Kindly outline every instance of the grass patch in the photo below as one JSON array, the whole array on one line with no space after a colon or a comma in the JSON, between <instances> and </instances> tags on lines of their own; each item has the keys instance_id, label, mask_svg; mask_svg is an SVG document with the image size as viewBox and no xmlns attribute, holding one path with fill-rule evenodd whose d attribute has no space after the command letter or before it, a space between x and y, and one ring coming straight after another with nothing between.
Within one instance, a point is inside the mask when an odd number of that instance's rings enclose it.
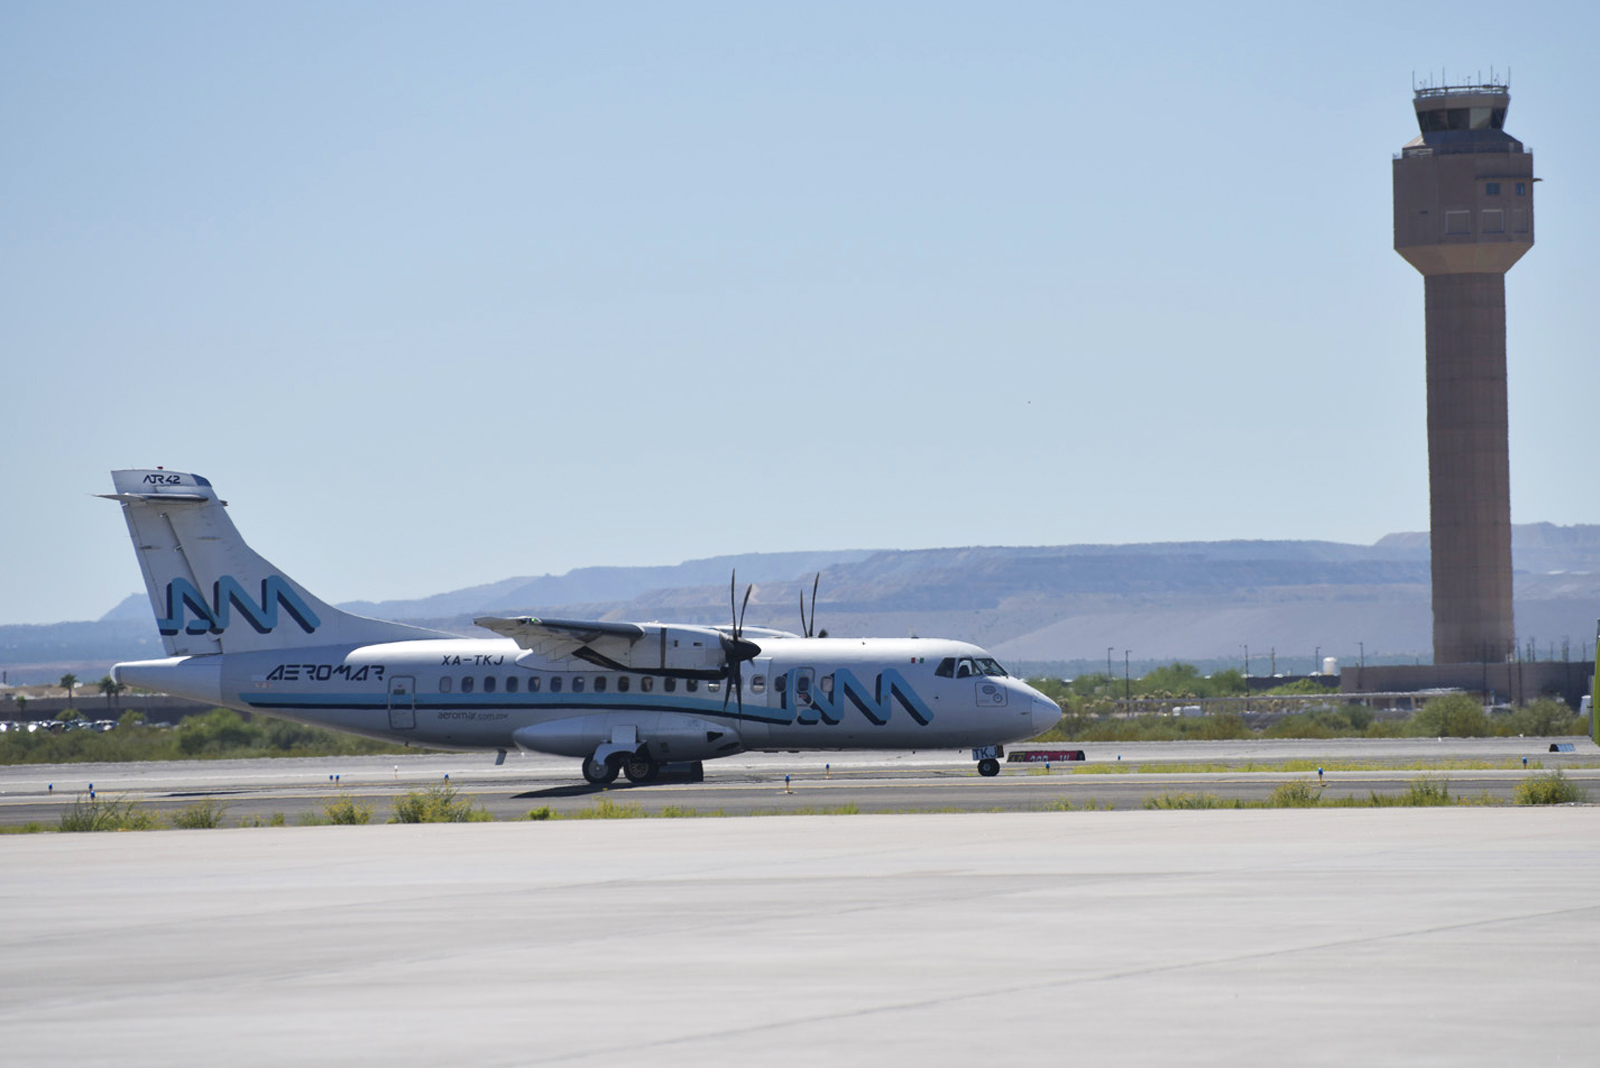
<instances>
[{"instance_id":1,"label":"grass patch","mask_svg":"<svg viewBox=\"0 0 1600 1068\"><path fill-rule=\"evenodd\" d=\"M575 811L562 818L577 819L626 819L643 818L647 815L639 803L619 803L609 798L601 798L590 806Z\"/></svg>"},{"instance_id":2,"label":"grass patch","mask_svg":"<svg viewBox=\"0 0 1600 1068\"><path fill-rule=\"evenodd\" d=\"M493 816L469 800L459 797L457 789L447 782L409 792L394 799L392 823L450 823L491 821Z\"/></svg>"},{"instance_id":3,"label":"grass patch","mask_svg":"<svg viewBox=\"0 0 1600 1068\"><path fill-rule=\"evenodd\" d=\"M272 813L266 817L250 817L242 820L240 826L253 828L264 827L282 827L287 825L286 815L282 811Z\"/></svg>"},{"instance_id":4,"label":"grass patch","mask_svg":"<svg viewBox=\"0 0 1600 1068\"><path fill-rule=\"evenodd\" d=\"M1142 806L1146 809L1159 809L1164 810L1238 808L1242 807L1242 802L1238 800L1226 801L1212 793L1169 793L1145 798Z\"/></svg>"},{"instance_id":5,"label":"grass patch","mask_svg":"<svg viewBox=\"0 0 1600 1068\"><path fill-rule=\"evenodd\" d=\"M132 802L114 798L95 798L81 794L61 817L59 829L63 832L133 831L157 829L158 821L155 814Z\"/></svg>"},{"instance_id":6,"label":"grass patch","mask_svg":"<svg viewBox=\"0 0 1600 1068\"><path fill-rule=\"evenodd\" d=\"M43 824L37 821L31 821L25 824L10 826L0 826L0 835L13 834L25 834L44 833L47 829Z\"/></svg>"},{"instance_id":7,"label":"grass patch","mask_svg":"<svg viewBox=\"0 0 1600 1068\"><path fill-rule=\"evenodd\" d=\"M1559 769L1553 772L1532 775L1519 784L1515 794L1515 803L1519 805L1541 805L1562 804L1585 801L1587 797L1586 791L1570 780Z\"/></svg>"},{"instance_id":8,"label":"grass patch","mask_svg":"<svg viewBox=\"0 0 1600 1068\"><path fill-rule=\"evenodd\" d=\"M167 820L175 829L212 829L220 827L227 810L227 805L215 799L206 799L192 804L170 815Z\"/></svg>"},{"instance_id":9,"label":"grass patch","mask_svg":"<svg viewBox=\"0 0 1600 1068\"><path fill-rule=\"evenodd\" d=\"M414 753L418 750L264 716L219 709L185 718L175 729L127 721L110 731L8 732L0 736L0 765L200 759L222 759Z\"/></svg>"}]
</instances>

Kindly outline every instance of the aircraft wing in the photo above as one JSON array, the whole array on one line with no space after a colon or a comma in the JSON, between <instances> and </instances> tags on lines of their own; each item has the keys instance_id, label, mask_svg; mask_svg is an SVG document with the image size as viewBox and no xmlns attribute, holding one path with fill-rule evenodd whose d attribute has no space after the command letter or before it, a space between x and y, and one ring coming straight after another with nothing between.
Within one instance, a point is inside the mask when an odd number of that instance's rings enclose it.
<instances>
[{"instance_id":1,"label":"aircraft wing","mask_svg":"<svg viewBox=\"0 0 1600 1068\"><path fill-rule=\"evenodd\" d=\"M582 647L617 661L626 661L631 648L646 635L645 627L631 623L552 619L529 617L481 617L474 619L474 624L515 640L519 646L552 660L569 657Z\"/></svg>"}]
</instances>

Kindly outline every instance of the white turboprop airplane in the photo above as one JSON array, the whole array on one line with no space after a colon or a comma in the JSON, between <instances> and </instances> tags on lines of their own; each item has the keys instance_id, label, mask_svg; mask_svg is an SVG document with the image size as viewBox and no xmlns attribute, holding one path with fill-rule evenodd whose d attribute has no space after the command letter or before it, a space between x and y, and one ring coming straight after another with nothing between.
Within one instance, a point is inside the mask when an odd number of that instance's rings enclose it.
<instances>
[{"instance_id":1,"label":"white turboprop airplane","mask_svg":"<svg viewBox=\"0 0 1600 1068\"><path fill-rule=\"evenodd\" d=\"M158 469L113 471L115 493L102 496L121 502L168 657L116 664L111 677L125 684L390 741L432 748L499 750L499 763L511 748L579 758L589 783L611 783L621 770L634 783L650 782L666 763L691 763L750 750L811 750L971 748L981 775L997 775L1004 744L1044 732L1061 716L1056 703L1007 673L978 646L946 639L831 639L739 626L742 613L728 626L484 617L474 621L500 637L476 639L348 614L321 601L245 545L210 482L196 475Z\"/></svg>"}]
</instances>

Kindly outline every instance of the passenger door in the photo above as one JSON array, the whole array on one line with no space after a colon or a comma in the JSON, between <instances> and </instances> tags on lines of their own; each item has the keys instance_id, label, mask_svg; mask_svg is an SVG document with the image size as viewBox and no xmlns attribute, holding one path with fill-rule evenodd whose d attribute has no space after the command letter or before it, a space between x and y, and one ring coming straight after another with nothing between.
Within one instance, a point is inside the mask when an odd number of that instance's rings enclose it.
<instances>
[{"instance_id":1,"label":"passenger door","mask_svg":"<svg viewBox=\"0 0 1600 1068\"><path fill-rule=\"evenodd\" d=\"M415 711L414 676L392 676L388 682L388 701L389 725L391 730L406 730L415 728Z\"/></svg>"}]
</instances>

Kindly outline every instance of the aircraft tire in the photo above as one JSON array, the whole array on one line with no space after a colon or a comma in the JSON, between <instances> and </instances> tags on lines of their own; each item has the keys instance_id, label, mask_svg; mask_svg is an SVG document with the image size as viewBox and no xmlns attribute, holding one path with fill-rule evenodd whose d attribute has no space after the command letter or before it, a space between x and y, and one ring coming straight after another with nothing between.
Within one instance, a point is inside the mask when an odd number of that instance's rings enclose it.
<instances>
[{"instance_id":1,"label":"aircraft tire","mask_svg":"<svg viewBox=\"0 0 1600 1068\"><path fill-rule=\"evenodd\" d=\"M655 780L660 772L660 765L648 756L641 753L626 758L623 762L623 771L630 782L641 785Z\"/></svg>"},{"instance_id":2,"label":"aircraft tire","mask_svg":"<svg viewBox=\"0 0 1600 1068\"><path fill-rule=\"evenodd\" d=\"M998 775L1000 771L1000 764L998 760L991 758L986 758L978 762L977 769L980 775L984 777L993 777Z\"/></svg>"},{"instance_id":3,"label":"aircraft tire","mask_svg":"<svg viewBox=\"0 0 1600 1068\"><path fill-rule=\"evenodd\" d=\"M611 760L599 763L592 758L586 758L582 764L582 774L586 781L593 785L605 785L611 783L617 778L620 768L618 762Z\"/></svg>"}]
</instances>

